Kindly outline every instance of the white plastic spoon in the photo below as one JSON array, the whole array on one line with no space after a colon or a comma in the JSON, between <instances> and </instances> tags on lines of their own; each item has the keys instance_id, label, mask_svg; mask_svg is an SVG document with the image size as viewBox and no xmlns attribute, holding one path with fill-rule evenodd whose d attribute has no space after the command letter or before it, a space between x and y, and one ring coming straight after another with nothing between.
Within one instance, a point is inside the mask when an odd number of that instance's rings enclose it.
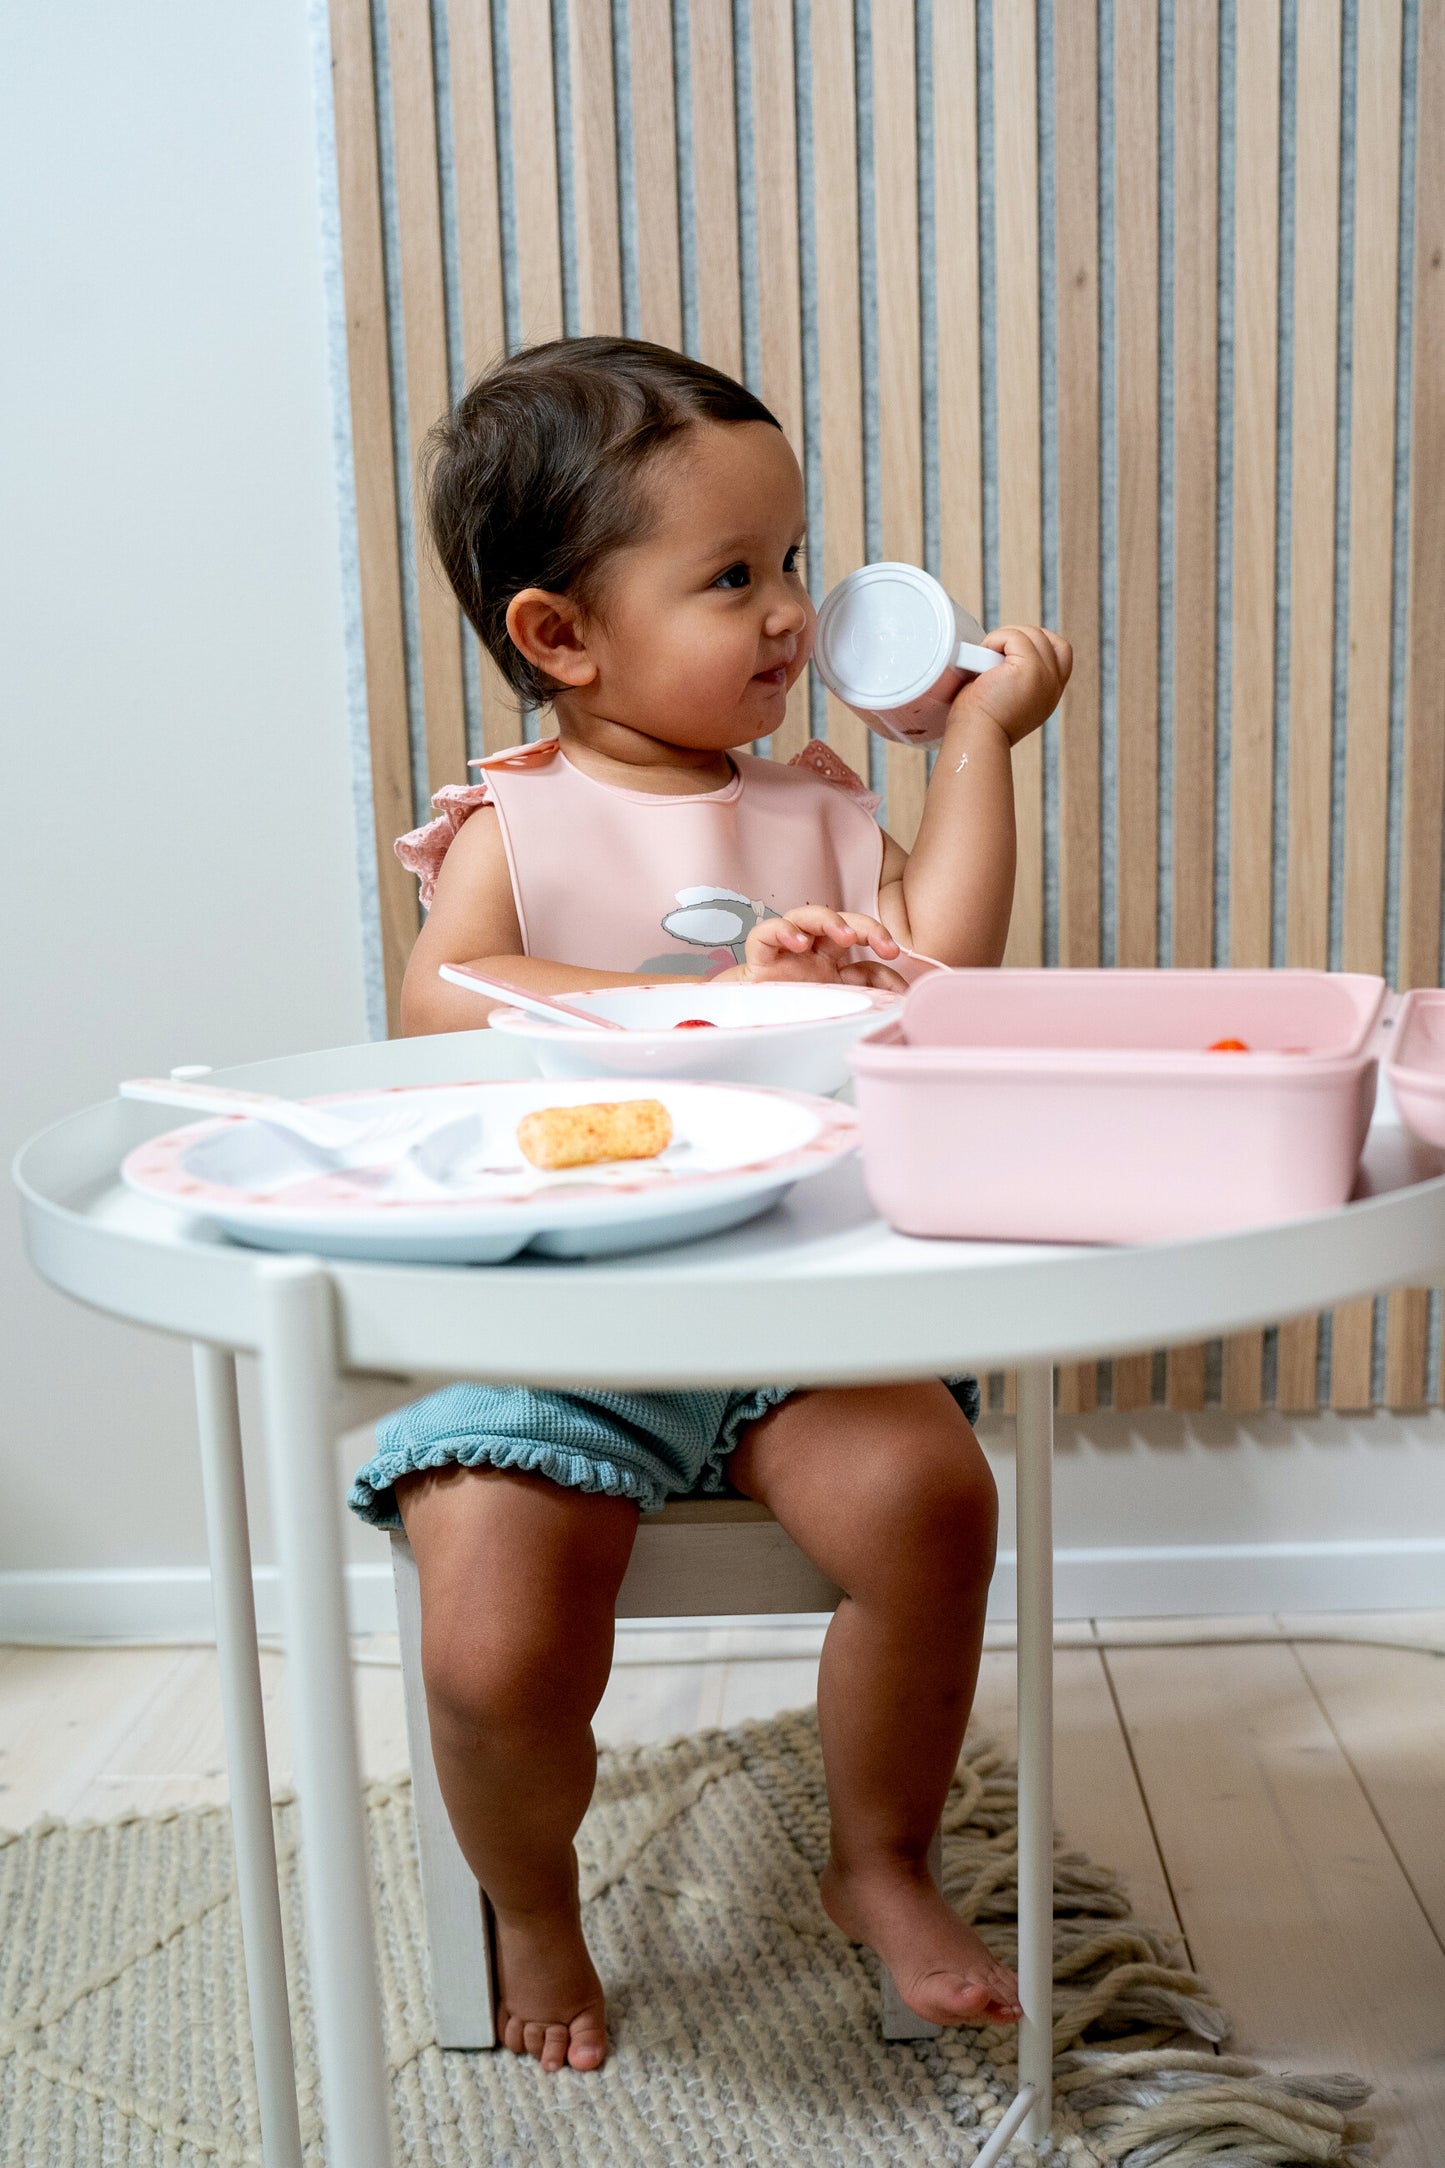
<instances>
[{"instance_id":1,"label":"white plastic spoon","mask_svg":"<svg viewBox=\"0 0 1445 2168\"><path fill-rule=\"evenodd\" d=\"M380 1115L366 1120L277 1096L181 1079L140 1078L124 1081L117 1087L120 1097L180 1108L197 1115L208 1113L252 1118L285 1132L323 1160L338 1161L384 1146L400 1152L453 1116L453 1110L418 1102L416 1094L396 1094L396 1103Z\"/></svg>"},{"instance_id":2,"label":"white plastic spoon","mask_svg":"<svg viewBox=\"0 0 1445 2168\"><path fill-rule=\"evenodd\" d=\"M621 1031L627 1028L612 1019L585 1013L565 1002L523 988L504 979L488 977L467 966L444 965L439 967L439 975L445 980L507 1004L574 1027Z\"/></svg>"}]
</instances>

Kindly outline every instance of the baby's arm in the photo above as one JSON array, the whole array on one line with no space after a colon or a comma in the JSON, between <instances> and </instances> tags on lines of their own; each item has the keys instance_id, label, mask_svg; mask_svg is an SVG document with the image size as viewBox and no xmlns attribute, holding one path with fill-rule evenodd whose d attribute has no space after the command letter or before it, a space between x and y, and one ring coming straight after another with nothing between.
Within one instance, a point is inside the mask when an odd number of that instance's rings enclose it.
<instances>
[{"instance_id":1,"label":"baby's arm","mask_svg":"<svg viewBox=\"0 0 1445 2168\"><path fill-rule=\"evenodd\" d=\"M1013 746L1039 727L1058 704L1072 668L1072 649L1060 636L1039 629L1009 627L987 641L1006 657L1004 664L972 680L956 698L929 785L916 843L910 855L888 837L880 883L880 916L899 944L954 967L999 965L1003 957L1014 889L1015 825L1011 759Z\"/></svg>"},{"instance_id":2,"label":"baby's arm","mask_svg":"<svg viewBox=\"0 0 1445 2168\"><path fill-rule=\"evenodd\" d=\"M544 993L562 993L603 986L656 983L653 979L554 963L525 956L503 844L496 813L485 806L467 819L448 849L438 876L433 903L409 959L402 990L401 1017L403 1033L408 1036L480 1028L495 1004L438 976L440 965L468 963Z\"/></svg>"}]
</instances>

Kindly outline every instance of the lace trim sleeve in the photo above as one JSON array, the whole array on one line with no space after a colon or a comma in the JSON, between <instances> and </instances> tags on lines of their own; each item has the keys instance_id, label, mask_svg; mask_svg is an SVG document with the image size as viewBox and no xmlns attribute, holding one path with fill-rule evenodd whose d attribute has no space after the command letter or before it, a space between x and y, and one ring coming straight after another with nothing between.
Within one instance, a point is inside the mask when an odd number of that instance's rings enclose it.
<instances>
[{"instance_id":1,"label":"lace trim sleeve","mask_svg":"<svg viewBox=\"0 0 1445 2168\"><path fill-rule=\"evenodd\" d=\"M446 786L432 796L431 803L435 816L430 822L398 838L393 847L402 864L418 877L422 908L430 908L434 896L437 877L448 849L463 825L474 812L494 802L489 784L483 783Z\"/></svg>"}]
</instances>

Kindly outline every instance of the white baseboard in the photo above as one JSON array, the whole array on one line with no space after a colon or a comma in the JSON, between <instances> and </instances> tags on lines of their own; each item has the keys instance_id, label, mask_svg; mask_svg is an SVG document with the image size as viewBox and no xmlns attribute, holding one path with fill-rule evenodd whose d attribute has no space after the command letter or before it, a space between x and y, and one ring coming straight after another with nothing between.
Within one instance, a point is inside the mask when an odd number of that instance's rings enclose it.
<instances>
[{"instance_id":1,"label":"white baseboard","mask_svg":"<svg viewBox=\"0 0 1445 2168\"><path fill-rule=\"evenodd\" d=\"M212 1641L214 1632L209 1573L203 1568L0 1572L0 1643L109 1639ZM352 1565L345 1570L351 1629L358 1633L395 1633L396 1621L389 1556L374 1564ZM275 1567L256 1568L253 1576L258 1634L274 1637L283 1631L279 1573Z\"/></svg>"},{"instance_id":2,"label":"white baseboard","mask_svg":"<svg viewBox=\"0 0 1445 2168\"><path fill-rule=\"evenodd\" d=\"M1056 1612L1060 1618L1201 1616L1296 1612L1345 1612L1445 1608L1445 1538L1059 1549L1055 1561ZM204 1569L0 1572L0 1643L103 1639L209 1641L213 1636L209 1578ZM348 1601L353 1632L392 1633L396 1626L389 1561L347 1567ZM277 1570L263 1567L255 1575L258 1632L269 1636L283 1631ZM1015 1560L1010 1551L1000 1555L988 1611L995 1622L1015 1617Z\"/></svg>"}]
</instances>

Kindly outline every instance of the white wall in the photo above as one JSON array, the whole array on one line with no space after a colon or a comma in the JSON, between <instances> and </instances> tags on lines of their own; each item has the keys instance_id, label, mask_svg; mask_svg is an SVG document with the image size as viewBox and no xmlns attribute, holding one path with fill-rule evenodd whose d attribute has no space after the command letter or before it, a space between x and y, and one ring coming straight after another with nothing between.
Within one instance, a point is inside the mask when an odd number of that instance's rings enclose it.
<instances>
[{"instance_id":1,"label":"white wall","mask_svg":"<svg viewBox=\"0 0 1445 2168\"><path fill-rule=\"evenodd\" d=\"M110 1092L118 1077L354 1040L366 1035L344 698L344 656L309 48L303 0L199 8L190 0L57 0L0 10L0 282L7 330L0 346L0 794L6 829L0 876L3 1161L39 1125ZM195 1567L204 1557L185 1349L96 1318L41 1287L23 1262L8 1183L0 1202L0 1569Z\"/></svg>"}]
</instances>

